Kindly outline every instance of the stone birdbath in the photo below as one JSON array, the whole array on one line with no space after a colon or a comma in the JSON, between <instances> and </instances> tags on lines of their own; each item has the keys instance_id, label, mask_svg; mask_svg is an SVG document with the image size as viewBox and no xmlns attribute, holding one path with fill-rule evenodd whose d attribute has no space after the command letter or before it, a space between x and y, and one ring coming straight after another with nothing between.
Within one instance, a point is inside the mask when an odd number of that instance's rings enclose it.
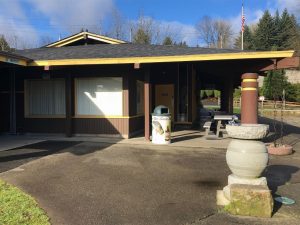
<instances>
[{"instance_id":1,"label":"stone birdbath","mask_svg":"<svg viewBox=\"0 0 300 225\"><path fill-rule=\"evenodd\" d=\"M263 138L268 134L269 126L264 124L240 124L236 125L227 125L226 130L228 134L232 139L227 149L226 158L226 162L232 173L232 174L228 176L228 185L223 188L223 190L217 191L217 204L225 206L225 208L229 213L248 216L269 217L272 215L273 207L273 201L270 190L267 185L267 181L265 177L260 177L268 163L268 154L267 149L264 143L260 141Z\"/></svg>"}]
</instances>

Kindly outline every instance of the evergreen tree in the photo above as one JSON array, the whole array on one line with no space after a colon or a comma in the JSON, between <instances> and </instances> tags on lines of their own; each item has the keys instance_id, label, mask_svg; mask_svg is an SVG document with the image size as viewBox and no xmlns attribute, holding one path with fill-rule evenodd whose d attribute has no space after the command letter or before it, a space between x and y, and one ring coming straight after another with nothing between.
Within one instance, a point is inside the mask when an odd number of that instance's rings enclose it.
<instances>
[{"instance_id":1,"label":"evergreen tree","mask_svg":"<svg viewBox=\"0 0 300 225\"><path fill-rule=\"evenodd\" d=\"M168 37L164 37L166 38L164 39L162 44L165 45L173 45L173 42L171 37L170 36L166 36Z\"/></svg>"},{"instance_id":2,"label":"evergreen tree","mask_svg":"<svg viewBox=\"0 0 300 225\"><path fill-rule=\"evenodd\" d=\"M134 35L133 39L133 43L142 44L151 44L151 38L149 34L144 31L145 30L141 28L140 27Z\"/></svg>"},{"instance_id":3,"label":"evergreen tree","mask_svg":"<svg viewBox=\"0 0 300 225\"><path fill-rule=\"evenodd\" d=\"M255 32L254 41L255 49L260 50L270 50L276 48L276 44L275 31L276 31L275 26L274 19L271 15L268 10L266 10L263 15L261 19L260 19Z\"/></svg>"},{"instance_id":4,"label":"evergreen tree","mask_svg":"<svg viewBox=\"0 0 300 225\"><path fill-rule=\"evenodd\" d=\"M293 48L293 46L297 37L297 23L295 18L293 15L289 15L289 14L286 8L282 13L279 25L279 31L277 35L278 35L280 42L280 49L286 49Z\"/></svg>"},{"instance_id":5,"label":"evergreen tree","mask_svg":"<svg viewBox=\"0 0 300 225\"><path fill-rule=\"evenodd\" d=\"M287 89L288 83L287 78L285 75L285 74L284 70L275 70L267 72L267 76L264 80L262 90L263 94L267 99L280 100L284 89Z\"/></svg>"},{"instance_id":6,"label":"evergreen tree","mask_svg":"<svg viewBox=\"0 0 300 225\"><path fill-rule=\"evenodd\" d=\"M268 11L265 11L256 28L254 32L251 32L251 29L247 26L245 26L244 37L244 50L276 50L293 49L300 50L300 28L294 15L288 13L287 9L285 9L280 16L278 10L273 17ZM240 49L241 43L241 32L235 41L234 47L237 49Z\"/></svg>"},{"instance_id":7,"label":"evergreen tree","mask_svg":"<svg viewBox=\"0 0 300 225\"><path fill-rule=\"evenodd\" d=\"M188 46L186 42L187 41L181 41L177 43L175 42L174 41L174 45L187 47Z\"/></svg>"},{"instance_id":8,"label":"evergreen tree","mask_svg":"<svg viewBox=\"0 0 300 225\"><path fill-rule=\"evenodd\" d=\"M280 36L282 32L283 31L281 25L280 27L281 23L281 20L278 10L277 10L273 19L274 21L274 28L273 45L273 50L275 50L280 49L281 43Z\"/></svg>"},{"instance_id":9,"label":"evergreen tree","mask_svg":"<svg viewBox=\"0 0 300 225\"><path fill-rule=\"evenodd\" d=\"M252 33L249 26L245 25L244 30L244 50L253 50L254 48L253 34ZM237 49L241 49L241 33L240 31L240 35L235 39L234 48Z\"/></svg>"},{"instance_id":10,"label":"evergreen tree","mask_svg":"<svg viewBox=\"0 0 300 225\"><path fill-rule=\"evenodd\" d=\"M299 45L300 43L300 33L299 24L297 24L296 16L292 15L291 14L290 19L289 36L287 44L287 48L290 49L297 49L297 45Z\"/></svg>"},{"instance_id":11,"label":"evergreen tree","mask_svg":"<svg viewBox=\"0 0 300 225\"><path fill-rule=\"evenodd\" d=\"M11 49L9 45L4 36L5 35L0 35L0 50L3 51L10 51Z\"/></svg>"}]
</instances>

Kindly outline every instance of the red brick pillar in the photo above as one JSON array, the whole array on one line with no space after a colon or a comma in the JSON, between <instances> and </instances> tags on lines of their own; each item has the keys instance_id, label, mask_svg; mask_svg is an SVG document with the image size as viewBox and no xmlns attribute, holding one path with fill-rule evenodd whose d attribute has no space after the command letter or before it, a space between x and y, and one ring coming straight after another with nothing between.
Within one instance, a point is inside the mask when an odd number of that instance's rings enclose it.
<instances>
[{"instance_id":1,"label":"red brick pillar","mask_svg":"<svg viewBox=\"0 0 300 225\"><path fill-rule=\"evenodd\" d=\"M241 123L244 124L257 124L258 112L258 84L257 80L258 78L258 74L256 73L246 73L242 75L242 81L241 102Z\"/></svg>"}]
</instances>

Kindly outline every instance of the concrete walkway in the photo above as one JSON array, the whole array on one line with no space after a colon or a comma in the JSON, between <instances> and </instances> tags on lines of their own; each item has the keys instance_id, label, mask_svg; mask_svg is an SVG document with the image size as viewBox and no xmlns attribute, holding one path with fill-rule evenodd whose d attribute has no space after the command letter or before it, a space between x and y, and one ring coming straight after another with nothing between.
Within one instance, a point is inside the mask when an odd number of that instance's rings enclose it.
<instances>
[{"instance_id":1,"label":"concrete walkway","mask_svg":"<svg viewBox=\"0 0 300 225\"><path fill-rule=\"evenodd\" d=\"M32 134L30 135L0 135L0 151L7 150L45 141L55 141L88 142L93 142L113 144L119 143L120 144L124 144L139 145L148 146L153 145L152 142L146 141L142 135L128 139L116 138L100 136L80 136L66 137L62 135L42 135ZM226 149L231 139L226 136L226 134L221 138L217 138L214 136L209 136L212 138L208 141L205 136L205 132L203 132L196 130L183 130L181 131L176 131L172 133L172 142L169 146L180 147L203 148L217 148Z\"/></svg>"},{"instance_id":2,"label":"concrete walkway","mask_svg":"<svg viewBox=\"0 0 300 225\"><path fill-rule=\"evenodd\" d=\"M38 136L20 135L0 135L0 151L3 151L28 145L40 142L46 140L42 137Z\"/></svg>"},{"instance_id":3,"label":"concrete walkway","mask_svg":"<svg viewBox=\"0 0 300 225\"><path fill-rule=\"evenodd\" d=\"M0 178L12 183L34 197L49 215L53 224L104 224L109 225L128 224L132 225L145 224L162 225L203 224L273 224L277 225L286 224L292 225L300 224L300 174L299 169L300 157L298 152L291 156L281 158L272 157L270 161L271 166L265 173L277 194L287 196L295 199L297 203L291 206L277 206L273 219L264 219L230 216L217 209L215 203L216 190L226 185L227 176L230 172L225 161L225 153L224 149L204 148L187 148L172 146L164 146L125 144L114 144L94 142L78 142L48 141L28 146L18 150L25 152L20 158L26 158L26 152L37 150L55 153L27 163L6 172L0 174Z\"/></svg>"}]
</instances>

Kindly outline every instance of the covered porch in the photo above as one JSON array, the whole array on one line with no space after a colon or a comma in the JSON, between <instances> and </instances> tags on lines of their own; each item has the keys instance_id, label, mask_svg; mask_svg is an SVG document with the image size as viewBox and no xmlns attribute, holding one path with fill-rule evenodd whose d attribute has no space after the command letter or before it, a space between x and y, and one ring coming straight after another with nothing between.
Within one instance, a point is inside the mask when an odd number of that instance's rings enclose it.
<instances>
[{"instance_id":1,"label":"covered porch","mask_svg":"<svg viewBox=\"0 0 300 225\"><path fill-rule=\"evenodd\" d=\"M265 57L260 58L252 57L254 58L232 59L220 58L216 60L192 61L171 63L173 62L146 64L139 64L138 69L144 71L144 99L145 129L144 136L146 140L151 140L151 114L156 106L161 105L167 106L170 110L172 123L172 127L178 131L180 127L184 129L196 128L202 131L204 121L199 112L203 106L201 102L200 91L204 89L216 90L220 91L220 113L224 114L233 115L233 97L234 89L238 88L242 88L244 92L249 91L244 95L243 104L245 109L242 113L242 120L246 123L250 123L253 119L257 118L257 109L258 85L257 80L258 76L265 76L267 71L275 69L293 68L299 65L299 57L272 58L266 53ZM253 76L241 78L246 73L257 74Z\"/></svg>"},{"instance_id":2,"label":"covered porch","mask_svg":"<svg viewBox=\"0 0 300 225\"><path fill-rule=\"evenodd\" d=\"M0 52L0 70L1 74L0 101L2 105L0 113L1 117L0 132L16 134L37 133L50 134L64 134L69 137L80 135L113 138L117 137L130 138L142 133L144 139L150 141L151 129L151 114L157 105L164 105L169 107L173 126L189 129L195 127L200 131L199 126L200 89L215 89L221 91L220 111L233 114L233 90L241 85L241 75L248 72L256 73L255 77L263 74L267 70L297 67L300 63L295 51L255 52L242 52L235 50L192 48L173 46L141 46L129 44L122 44L114 47L101 45L89 46L73 46L61 48L46 48L18 51L18 55ZM245 82L254 85L251 90L255 89L257 94L256 78L246 78ZM252 101L246 98L243 102L247 105L257 99L252 97ZM257 115L257 110L253 106L250 115Z\"/></svg>"}]
</instances>

